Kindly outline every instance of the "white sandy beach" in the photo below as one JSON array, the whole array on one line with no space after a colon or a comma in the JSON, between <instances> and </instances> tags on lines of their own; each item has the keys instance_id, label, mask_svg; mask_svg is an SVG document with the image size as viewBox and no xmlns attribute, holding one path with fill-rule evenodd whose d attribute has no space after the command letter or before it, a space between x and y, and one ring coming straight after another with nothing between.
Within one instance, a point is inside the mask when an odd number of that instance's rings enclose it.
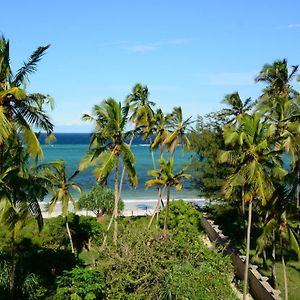
<instances>
[{"instance_id":1,"label":"white sandy beach","mask_svg":"<svg viewBox=\"0 0 300 300\"><path fill-rule=\"evenodd\" d=\"M125 205L124 210L119 214L122 216L142 216L149 215L153 214L153 212L157 203L156 199L145 199L141 200L123 200ZM46 208L48 202L40 202L40 206L42 210L43 218L58 217L61 213L61 207L60 203L55 207L53 213L50 215ZM207 201L203 198L195 198L191 199L183 199L186 201L195 203L200 206L204 206ZM75 212L76 214L81 215L86 215L95 216L94 212L84 210L80 210ZM69 212L74 212L74 207L70 204Z\"/></svg>"}]
</instances>

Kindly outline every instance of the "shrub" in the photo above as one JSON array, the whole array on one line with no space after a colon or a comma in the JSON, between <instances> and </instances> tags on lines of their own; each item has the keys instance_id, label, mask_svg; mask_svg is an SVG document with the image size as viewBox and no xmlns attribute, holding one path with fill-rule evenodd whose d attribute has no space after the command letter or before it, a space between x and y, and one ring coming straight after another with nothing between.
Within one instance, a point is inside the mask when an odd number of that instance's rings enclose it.
<instances>
[{"instance_id":1,"label":"shrub","mask_svg":"<svg viewBox=\"0 0 300 300\"><path fill-rule=\"evenodd\" d=\"M87 300L98 299L104 299L105 281L103 272L97 269L92 269L76 267L70 271L64 271L62 276L58 277L56 282L57 286L57 290L54 299L60 300L61 299L70 299L79 300L83 299Z\"/></svg>"},{"instance_id":2,"label":"shrub","mask_svg":"<svg viewBox=\"0 0 300 300\"><path fill-rule=\"evenodd\" d=\"M113 210L114 206L114 192L110 189L104 188L99 185L95 185L90 191L82 194L81 195L78 201L78 204L81 209L85 209L94 212L97 217L100 217L105 214L111 214ZM118 210L121 211L124 209L124 203L120 198Z\"/></svg>"},{"instance_id":3,"label":"shrub","mask_svg":"<svg viewBox=\"0 0 300 300\"><path fill-rule=\"evenodd\" d=\"M202 215L192 203L181 200L174 200L170 202L170 205L168 219L168 229L179 229L181 230L199 232L201 228L200 220ZM161 227L163 227L164 218L164 214L165 210L163 210L160 214L159 222Z\"/></svg>"},{"instance_id":4,"label":"shrub","mask_svg":"<svg viewBox=\"0 0 300 300\"><path fill-rule=\"evenodd\" d=\"M160 233L154 228L146 230L147 218L138 218L123 221L120 225L120 233L117 247L111 247L102 253L97 265L104 270L106 275L106 295L108 299L230 299L235 299L229 284L233 272L229 258L208 249L203 244L193 232L174 229L170 230L168 239L163 238ZM198 292L203 292L207 289L206 293L210 298L201 296Z\"/></svg>"},{"instance_id":5,"label":"shrub","mask_svg":"<svg viewBox=\"0 0 300 300\"><path fill-rule=\"evenodd\" d=\"M5 253L0 252L0 294L3 299L4 299L8 298L9 294L9 275L11 267L10 268L10 263L8 257Z\"/></svg>"},{"instance_id":6,"label":"shrub","mask_svg":"<svg viewBox=\"0 0 300 300\"><path fill-rule=\"evenodd\" d=\"M235 299L237 298L234 293L228 285L228 278L226 272L220 273L208 263L202 261L201 267L195 268L190 263L176 264L171 266L164 279L162 293L162 297L165 299L188 299L195 300L199 299L206 300L212 300Z\"/></svg>"},{"instance_id":7,"label":"shrub","mask_svg":"<svg viewBox=\"0 0 300 300\"><path fill-rule=\"evenodd\" d=\"M70 228L72 232L72 236L75 245L78 252L82 251L83 248L90 250L93 244L100 245L103 235L104 227L103 229L103 224L99 223L95 218L88 216L80 216L72 214L70 218L69 217L69 222Z\"/></svg>"}]
</instances>

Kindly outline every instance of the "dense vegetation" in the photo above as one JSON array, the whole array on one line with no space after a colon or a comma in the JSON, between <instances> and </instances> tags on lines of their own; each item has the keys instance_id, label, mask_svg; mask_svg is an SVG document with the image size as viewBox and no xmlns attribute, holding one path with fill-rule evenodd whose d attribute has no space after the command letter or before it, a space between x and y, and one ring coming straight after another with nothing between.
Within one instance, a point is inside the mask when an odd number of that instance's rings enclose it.
<instances>
[{"instance_id":1,"label":"dense vegetation","mask_svg":"<svg viewBox=\"0 0 300 300\"><path fill-rule=\"evenodd\" d=\"M190 299L209 299L235 299L235 295L229 284L233 276L233 270L229 258L218 252L210 250L203 244L201 236L200 219L201 214L189 204L183 201L175 201L170 203L169 234L167 240L163 237L162 232L153 226L148 230L147 225L149 220L145 218L124 218L119 221L119 241L118 246L112 246L103 251L99 251L99 246L103 238L104 228L109 218L100 223L93 217L86 217L74 215L69 215L69 223L77 255L72 254L67 232L61 229L64 225L64 217L45 219L43 230L39 232L33 219L29 220L19 233L16 242L18 256L16 296L25 299L155 299L182 299L188 294ZM5 229L1 233L0 239L1 251L1 274L0 289L2 297L9 299L9 292L8 287L10 266L5 244L9 247L9 230ZM163 212L160 216L160 223L163 227Z\"/></svg>"},{"instance_id":2,"label":"dense vegetation","mask_svg":"<svg viewBox=\"0 0 300 300\"><path fill-rule=\"evenodd\" d=\"M297 65L289 68L285 59L263 67L256 80L265 84L260 97L253 102L250 97L243 102L237 92L227 95L223 101L228 107L211 115L205 120L199 117L193 129L191 117L184 119L181 107L174 107L171 113L166 114L160 109L155 110L147 87L137 83L123 103L110 98L93 107L91 114L84 114L83 120L92 122L94 126L88 151L74 174L67 174L64 160L40 164L43 154L36 131L45 131L48 143L54 139L53 126L46 112L52 101L51 96L26 92L27 77L36 71L38 63L50 45L39 47L15 74L11 71L8 42L3 36L0 40L0 201L1 241L0 282L1 296L10 299L127 299L235 299L229 284L232 271L227 258L206 248L201 241L198 211L183 202L170 203L170 189L182 189L182 182L191 176L186 168L174 171L174 154L180 147L183 151L192 149L195 153L192 165L193 177L200 195L222 203L217 209L210 208L209 213L227 228L229 215L235 235L235 242L243 248L246 254L244 289L244 300L248 289L248 269L251 248L255 250L252 260L262 259L262 267L268 272L270 258L272 286L277 287L278 260L281 262L284 285L285 299L288 299L288 275L286 271L286 261L299 259L300 142L300 94L291 86L298 69ZM128 182L135 188L138 183L131 143L136 136L149 141L153 166L149 173L153 178L147 181L146 188L157 187L157 204L151 219L120 219L119 212L122 208L121 196L124 176L128 176ZM87 167L92 167L97 187L80 197L79 206L93 210L99 218L79 217L69 213L69 205L79 208L73 192L81 192L81 188L76 182L76 174ZM61 217L44 221L39 204L49 192L51 196L49 213L59 204L61 208ZM112 172L114 177L113 192L105 189L108 177ZM160 161L155 161L153 153L156 149L160 154ZM134 128L128 132L128 122L134 123ZM169 151L168 160L163 157ZM162 210L164 197L166 205Z\"/></svg>"},{"instance_id":3,"label":"dense vegetation","mask_svg":"<svg viewBox=\"0 0 300 300\"><path fill-rule=\"evenodd\" d=\"M286 300L288 296L288 283L286 271L286 260L292 260L300 256L299 239L300 155L300 95L292 86L292 81L298 70L297 66L288 67L286 60L279 60L270 65L265 65L256 78L256 82L263 82L265 86L260 97L255 102L249 98L242 102L237 92L227 95L223 101L228 107L211 115L205 122L200 118L191 136L191 147L197 154L193 163L195 184L200 186L200 194L214 200L219 201L221 206L210 210L211 216L219 222L236 243L244 249L246 254L246 264L249 265L250 248L254 250L253 261L262 256L262 265L265 270L271 267L271 282L274 288L278 286L276 263L281 263L284 283L283 293ZM247 280L245 280L244 295L247 289ZM234 221L229 223L228 219Z\"/></svg>"}]
</instances>

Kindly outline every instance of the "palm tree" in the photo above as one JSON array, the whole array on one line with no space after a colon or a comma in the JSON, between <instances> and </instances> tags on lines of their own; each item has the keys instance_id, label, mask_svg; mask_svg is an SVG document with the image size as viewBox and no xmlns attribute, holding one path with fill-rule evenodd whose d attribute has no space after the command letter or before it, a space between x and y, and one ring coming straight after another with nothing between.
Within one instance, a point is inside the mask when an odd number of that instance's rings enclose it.
<instances>
[{"instance_id":1,"label":"palm tree","mask_svg":"<svg viewBox=\"0 0 300 300\"><path fill-rule=\"evenodd\" d=\"M155 102L149 100L149 93L148 88L147 86L143 86L139 83L132 88L132 92L131 94L127 96L125 103L129 105L132 112L132 114L130 117L130 121L132 121L137 127L142 126L146 126L149 124L153 117L154 112L152 108L155 104Z\"/></svg>"},{"instance_id":2,"label":"palm tree","mask_svg":"<svg viewBox=\"0 0 300 300\"><path fill-rule=\"evenodd\" d=\"M231 123L235 124L238 120L251 110L254 104L251 99L252 98L247 98L244 102L242 101L238 92L237 92L226 95L222 102L228 106L230 107L225 109L224 109L219 112L218 115L222 119L227 119L227 123Z\"/></svg>"},{"instance_id":3,"label":"palm tree","mask_svg":"<svg viewBox=\"0 0 300 300\"><path fill-rule=\"evenodd\" d=\"M77 207L77 204L72 193L74 191L81 193L82 189L76 182L70 181L73 176L69 179L67 178L65 162L60 160L40 165L39 169L42 169L44 174L51 184L50 191L51 189L51 198L48 209L50 214L52 213L55 207L60 202L62 215L65 219L66 228L70 243L72 253L75 253L72 238L71 233L68 222L68 215L70 203L76 211Z\"/></svg>"},{"instance_id":4,"label":"palm tree","mask_svg":"<svg viewBox=\"0 0 300 300\"><path fill-rule=\"evenodd\" d=\"M232 93L225 96L222 102L228 106L230 107L228 108L222 109L221 111L217 112L217 116L220 121L227 122L222 126L233 126L237 125L238 121L243 117L251 110L255 103L252 102L251 98L247 98L244 102L242 101L238 92L234 92L236 93ZM242 202L242 206L241 204L243 218L244 222L243 223L245 235L245 242L246 240L246 222L245 203L243 199L244 189L244 185L241 186ZM238 151L238 149L235 150Z\"/></svg>"},{"instance_id":5,"label":"palm tree","mask_svg":"<svg viewBox=\"0 0 300 300\"><path fill-rule=\"evenodd\" d=\"M261 101L269 102L270 100L272 103L272 97L279 96L288 94L292 97L299 93L293 89L290 84L296 73L298 69L298 66L292 66L292 69L290 73L289 72L286 59L282 60L277 60L272 65L268 64L264 65L260 73L256 78L256 82L262 82L267 84L263 91L263 93L260 98Z\"/></svg>"},{"instance_id":6,"label":"palm tree","mask_svg":"<svg viewBox=\"0 0 300 300\"><path fill-rule=\"evenodd\" d=\"M170 119L172 118L170 114L165 115L161 109L157 109L154 115L153 124L154 129L153 130L155 133L155 137L153 141L150 146L152 151L158 149L159 147L160 157L161 158L162 158L164 145L164 142L169 133L167 129L167 123L172 120Z\"/></svg>"},{"instance_id":7,"label":"palm tree","mask_svg":"<svg viewBox=\"0 0 300 300\"><path fill-rule=\"evenodd\" d=\"M288 300L288 284L286 272L286 266L285 259L283 254L284 248L289 248L297 254L300 260L300 246L295 233L286 215L287 215L285 210L281 213L276 212L276 214L270 217L268 221L265 225L263 231L261 235L258 239L258 243L257 252L261 253L269 244L271 240L273 244L273 241L275 234L279 234L280 245L280 249L284 282L285 299Z\"/></svg>"},{"instance_id":8,"label":"palm tree","mask_svg":"<svg viewBox=\"0 0 300 300\"><path fill-rule=\"evenodd\" d=\"M13 75L10 64L9 41L2 36L0 39L0 126L0 146L1 154L4 142L6 141L10 134L15 133L21 134L23 140L28 147L29 152L35 157L42 157L42 151L38 139L33 131L32 127L46 131L50 135L53 130L53 125L44 110L44 104L52 102L52 98L38 93L30 94L26 94L25 87L29 75L35 72L37 68L37 64L41 59L50 45L37 48L30 57L17 72ZM1 156L0 161L2 163Z\"/></svg>"},{"instance_id":9,"label":"palm tree","mask_svg":"<svg viewBox=\"0 0 300 300\"><path fill-rule=\"evenodd\" d=\"M114 229L113 240L115 245L117 242L117 223L119 196L119 170L120 160L125 168L131 183L135 188L137 185L137 178L134 164L135 164L134 156L129 146L125 141L126 136L125 127L127 122L129 107L127 106L123 107L111 97L102 103L101 106L95 105L93 109L92 116L88 115L84 115L82 119L94 122L95 128L91 138L89 149L87 154L80 164L79 171L90 165L95 166L94 173L98 182L101 184L105 184L109 175L114 169L115 173L114 186L114 194L115 196L113 213L107 229L107 233L112 225L112 221L114 221ZM106 234L103 244L103 247L106 242L107 234Z\"/></svg>"},{"instance_id":10,"label":"palm tree","mask_svg":"<svg viewBox=\"0 0 300 300\"><path fill-rule=\"evenodd\" d=\"M143 86L138 83L132 89L132 93L128 95L125 101L125 105L129 105L129 109L132 113L129 120L135 124L135 128L131 132L131 136L129 144L129 147L131 147L132 142L136 133L140 134L143 140L147 140L149 137L151 145L151 135L153 132L153 115L154 113L152 108L155 104L154 102L149 100L149 92L147 86ZM119 196L121 196L124 174L125 176L125 167L123 167L121 177L120 179ZM155 163L153 150L151 149L152 162L155 169Z\"/></svg>"},{"instance_id":11,"label":"palm tree","mask_svg":"<svg viewBox=\"0 0 300 300\"><path fill-rule=\"evenodd\" d=\"M299 93L292 87L291 83L298 70L298 66L292 66L290 73L286 59L276 61L271 65L265 65L256 79L256 81L261 81L267 84L262 94L258 103L258 109L267 116L272 127L276 141L275 146L277 148L282 148L290 154L292 159L292 172L294 173L296 189L296 204L298 212L298 223L300 219L299 207L300 197L300 187L299 183L300 173L300 154L299 143L300 139L299 130L300 108L299 97ZM300 231L298 227L298 233Z\"/></svg>"},{"instance_id":12,"label":"palm tree","mask_svg":"<svg viewBox=\"0 0 300 300\"><path fill-rule=\"evenodd\" d=\"M229 198L237 187L244 185L244 201L249 203L247 232L246 255L245 271L244 276L244 290L243 299L246 299L248 287L248 274L251 230L252 212L253 201L257 199L261 201L264 206L270 198L274 190L274 185L272 180L273 176L278 177L286 175L286 171L281 168L279 164L279 153L271 149L268 139L266 122L261 120L261 114L255 113L252 115L246 115L240 120L239 124L236 128L230 127L225 127L224 132L224 140L227 145L232 145L234 150L235 145L239 144L243 150L235 155L234 151L223 151L221 160L226 161L232 164L236 164L236 171L227 178L224 187L225 196Z\"/></svg>"},{"instance_id":13,"label":"palm tree","mask_svg":"<svg viewBox=\"0 0 300 300\"><path fill-rule=\"evenodd\" d=\"M257 239L256 256L260 255L263 252L269 247L272 247L271 257L272 277L272 281L271 281L273 288L277 289L277 278L275 265L276 261L276 239L278 232L280 221L284 213L288 211L292 212L290 204L290 200L292 193L292 188L287 179L289 177L289 173L285 178L276 184L276 189L273 194L272 197L266 206L265 221L263 227L263 231L259 238Z\"/></svg>"},{"instance_id":14,"label":"palm tree","mask_svg":"<svg viewBox=\"0 0 300 300\"><path fill-rule=\"evenodd\" d=\"M16 258L16 247L15 240L19 229L24 226L28 217L33 216L36 218L40 231L43 224L42 214L40 209L39 202L44 198L47 193L46 185L49 180L36 171L35 167L28 167L28 155L17 136L11 136L8 138L10 141L10 148L5 150L3 153L3 161L2 170L0 174L0 221L5 224L9 228L11 235L11 258L12 260L10 276L10 289L11 299L15 299L15 283L17 259Z\"/></svg>"},{"instance_id":15,"label":"palm tree","mask_svg":"<svg viewBox=\"0 0 300 300\"><path fill-rule=\"evenodd\" d=\"M153 141L150 145L150 146L152 153L159 148L159 156L161 160L163 158L164 142L169 133L166 127L166 123L171 120L171 116L170 114L164 115L163 111L161 109L157 109L155 113L153 118L153 122L150 123L149 127L152 127L151 132L155 133L155 137ZM162 199L165 189L166 188L162 187L158 186L158 194L157 203L154 210L151 218L148 225L149 229L151 225L155 216L156 214L158 218L159 209L160 211L160 206L164 206ZM153 166L155 170L156 168L155 164L154 163ZM152 154L153 159L154 161L154 158Z\"/></svg>"},{"instance_id":16,"label":"palm tree","mask_svg":"<svg viewBox=\"0 0 300 300\"><path fill-rule=\"evenodd\" d=\"M168 134L164 141L164 143L167 147L167 148L171 153L172 156L174 156L175 151L178 144L181 144L182 151L184 151L184 148L190 149L190 143L186 133L193 121L191 121L192 116L185 120L183 118L182 111L181 107L174 107L172 112L171 114L171 118L167 121L166 126L171 132Z\"/></svg>"},{"instance_id":17,"label":"palm tree","mask_svg":"<svg viewBox=\"0 0 300 300\"><path fill-rule=\"evenodd\" d=\"M192 175L184 173L186 168L182 169L178 172L174 174L174 160L171 156L167 162L162 157L159 161L160 165L160 170L152 170L147 173L151 175L156 179L151 179L146 182L147 187L155 186L159 186L161 188L167 188L167 198L165 210L164 225L164 234L167 235L168 225L168 217L170 197L171 188L173 187L177 190L182 190L182 180L187 179Z\"/></svg>"},{"instance_id":18,"label":"palm tree","mask_svg":"<svg viewBox=\"0 0 300 300\"><path fill-rule=\"evenodd\" d=\"M134 86L130 95L128 95L125 101L126 105L130 105L129 106L130 111L132 111L132 115L130 116L129 120L135 124L135 128L141 132L143 140L150 139L150 145L152 142L152 138L151 136L153 132L153 124L154 112L152 108L155 104L155 102L149 100L149 91L147 86L143 86L139 83ZM153 164L155 169L155 163L154 158L153 151L151 151Z\"/></svg>"}]
</instances>

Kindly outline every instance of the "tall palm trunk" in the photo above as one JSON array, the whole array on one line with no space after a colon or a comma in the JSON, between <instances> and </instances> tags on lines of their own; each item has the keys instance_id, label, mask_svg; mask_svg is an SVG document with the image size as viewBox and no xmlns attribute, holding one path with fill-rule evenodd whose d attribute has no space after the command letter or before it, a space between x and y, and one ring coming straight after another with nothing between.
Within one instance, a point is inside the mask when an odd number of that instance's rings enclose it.
<instances>
[{"instance_id":1,"label":"tall palm trunk","mask_svg":"<svg viewBox=\"0 0 300 300\"><path fill-rule=\"evenodd\" d=\"M113 221L114 221L114 228L113 241L115 245L117 242L117 220L118 208L119 196L118 189L119 183L118 185L119 167L119 159L117 158L115 169L115 174L114 193L114 207L113 212L106 230L101 248L102 250L105 248L107 239L108 233L112 225Z\"/></svg>"},{"instance_id":2,"label":"tall palm trunk","mask_svg":"<svg viewBox=\"0 0 300 300\"><path fill-rule=\"evenodd\" d=\"M69 226L68 220L66 216L65 218L65 222L66 228L70 243L72 253L75 253L74 248L73 242L72 239L71 232Z\"/></svg>"},{"instance_id":3,"label":"tall palm trunk","mask_svg":"<svg viewBox=\"0 0 300 300\"><path fill-rule=\"evenodd\" d=\"M125 173L125 166L123 166L120 180L119 189L119 197L121 197L123 182L124 177ZM132 133L131 138L129 144L129 148L131 148L132 142L134 137L134 133Z\"/></svg>"},{"instance_id":4,"label":"tall palm trunk","mask_svg":"<svg viewBox=\"0 0 300 300\"><path fill-rule=\"evenodd\" d=\"M165 190L160 187L158 187L158 198L157 203L150 220L148 225L148 229L150 228L152 223L155 216L156 215L158 216L160 205L161 203L163 207L163 205L162 196ZM156 169L156 167L154 155L154 152L151 148L151 154L152 158L153 168ZM151 136L149 137L150 141L150 147L152 143L152 141ZM162 158L162 152L160 148L160 158Z\"/></svg>"},{"instance_id":5,"label":"tall palm trunk","mask_svg":"<svg viewBox=\"0 0 300 300\"><path fill-rule=\"evenodd\" d=\"M159 145L160 151L160 159L164 158L163 157L163 143L160 143L160 147ZM161 197L159 198L160 200L161 206L164 207L164 201L163 203L162 197L163 193L161 193ZM160 190L158 190L158 198L160 194ZM157 216L158 218L158 213Z\"/></svg>"},{"instance_id":6,"label":"tall palm trunk","mask_svg":"<svg viewBox=\"0 0 300 300\"><path fill-rule=\"evenodd\" d=\"M3 150L4 152L3 148L4 144L2 143L0 143L0 173L2 173L3 169Z\"/></svg>"},{"instance_id":7,"label":"tall palm trunk","mask_svg":"<svg viewBox=\"0 0 300 300\"><path fill-rule=\"evenodd\" d=\"M297 228L297 232L298 238L300 235L300 160L298 160L297 163L297 182L296 195L296 199L297 217L298 221Z\"/></svg>"},{"instance_id":8,"label":"tall palm trunk","mask_svg":"<svg viewBox=\"0 0 300 300\"><path fill-rule=\"evenodd\" d=\"M266 271L268 268L267 259L267 255L266 248L264 248L263 251L263 267ZM264 224L267 224L267 222L269 215L269 211L267 211L265 217Z\"/></svg>"},{"instance_id":9,"label":"tall palm trunk","mask_svg":"<svg viewBox=\"0 0 300 300\"><path fill-rule=\"evenodd\" d=\"M246 296L248 292L248 275L249 263L250 245L251 230L252 212L252 204L253 198L252 196L249 202L248 220L247 233L246 252L246 258L244 274L244 281L243 296L243 300L246 300Z\"/></svg>"},{"instance_id":10,"label":"tall palm trunk","mask_svg":"<svg viewBox=\"0 0 300 300\"><path fill-rule=\"evenodd\" d=\"M117 238L118 230L117 223L118 209L119 195L118 191L119 183L118 185L119 169L119 159L118 157L116 161L115 172L115 197L113 215L114 225L113 242L116 246L117 242Z\"/></svg>"},{"instance_id":11,"label":"tall palm trunk","mask_svg":"<svg viewBox=\"0 0 300 300\"><path fill-rule=\"evenodd\" d=\"M272 285L275 290L277 288L277 284L276 267L275 263L276 261L276 253L275 234L275 229L273 229L272 236L272 253L271 258L272 264L271 269L272 267Z\"/></svg>"},{"instance_id":12,"label":"tall palm trunk","mask_svg":"<svg viewBox=\"0 0 300 300\"><path fill-rule=\"evenodd\" d=\"M284 284L284 288L285 298L283 299L288 300L288 283L287 279L286 268L285 259L284 259L282 242L281 243L281 252L282 266L283 270Z\"/></svg>"},{"instance_id":13,"label":"tall palm trunk","mask_svg":"<svg viewBox=\"0 0 300 300\"><path fill-rule=\"evenodd\" d=\"M167 193L167 199L165 212L164 225L164 233L165 237L167 235L168 225L168 218L169 208L170 194L171 186L168 186Z\"/></svg>"},{"instance_id":14,"label":"tall palm trunk","mask_svg":"<svg viewBox=\"0 0 300 300\"><path fill-rule=\"evenodd\" d=\"M17 265L16 258L16 248L15 239L16 231L15 226L14 224L11 234L11 254L12 264L9 279L9 283L10 299L14 300L16 295L15 294L15 285L16 267L16 263Z\"/></svg>"},{"instance_id":15,"label":"tall palm trunk","mask_svg":"<svg viewBox=\"0 0 300 300\"><path fill-rule=\"evenodd\" d=\"M152 162L154 170L156 170L156 166L155 161L154 153L153 149L151 149L152 140L151 135L149 136L150 148L151 152Z\"/></svg>"},{"instance_id":16,"label":"tall palm trunk","mask_svg":"<svg viewBox=\"0 0 300 300\"><path fill-rule=\"evenodd\" d=\"M165 187L165 185L163 188L159 188L158 193L158 198L156 206L154 211L152 215L148 225L148 229L150 228L152 223L155 216L156 215L158 215L161 201L163 193L164 193Z\"/></svg>"},{"instance_id":17,"label":"tall palm trunk","mask_svg":"<svg viewBox=\"0 0 300 300\"><path fill-rule=\"evenodd\" d=\"M245 245L246 244L247 238L246 220L245 204L244 197L245 191L245 187L246 186L242 185L242 204L241 202L242 206L243 224L244 240Z\"/></svg>"}]
</instances>

